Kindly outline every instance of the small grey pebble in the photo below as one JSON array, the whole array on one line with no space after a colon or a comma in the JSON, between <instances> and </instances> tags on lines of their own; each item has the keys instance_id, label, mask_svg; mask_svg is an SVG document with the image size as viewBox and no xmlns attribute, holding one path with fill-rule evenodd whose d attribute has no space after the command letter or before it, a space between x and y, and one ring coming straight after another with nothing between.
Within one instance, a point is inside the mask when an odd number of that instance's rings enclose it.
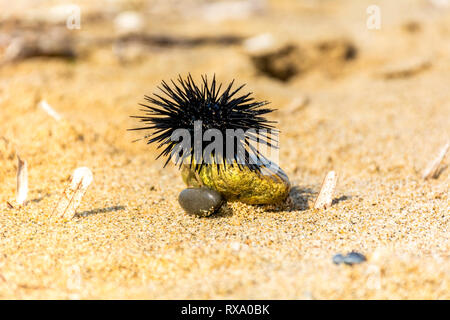
<instances>
[{"instance_id":1,"label":"small grey pebble","mask_svg":"<svg viewBox=\"0 0 450 320\"><path fill-rule=\"evenodd\" d=\"M337 254L333 256L333 263L338 265L339 264L343 263L345 258L344 257L342 254Z\"/></svg>"},{"instance_id":2,"label":"small grey pebble","mask_svg":"<svg viewBox=\"0 0 450 320\"><path fill-rule=\"evenodd\" d=\"M215 212L222 204L222 198L221 194L214 190L206 188L187 188L182 191L179 195L178 200L181 207L189 214L204 217L208 216Z\"/></svg>"},{"instance_id":3,"label":"small grey pebble","mask_svg":"<svg viewBox=\"0 0 450 320\"><path fill-rule=\"evenodd\" d=\"M348 265L358 264L363 262L366 261L366 257L362 254L354 251L352 251L344 257L344 261L343 262Z\"/></svg>"}]
</instances>

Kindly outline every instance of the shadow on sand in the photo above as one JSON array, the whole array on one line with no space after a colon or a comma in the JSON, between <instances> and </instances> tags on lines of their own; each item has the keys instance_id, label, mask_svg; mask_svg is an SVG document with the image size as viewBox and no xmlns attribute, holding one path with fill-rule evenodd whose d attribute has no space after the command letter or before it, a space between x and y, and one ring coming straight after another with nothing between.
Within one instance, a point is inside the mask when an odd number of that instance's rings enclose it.
<instances>
[{"instance_id":1,"label":"shadow on sand","mask_svg":"<svg viewBox=\"0 0 450 320\"><path fill-rule=\"evenodd\" d=\"M84 217L96 214L103 213L111 212L115 211L124 210L125 208L125 206L110 206L112 207L100 208L99 208L87 211L84 211L76 214L76 217Z\"/></svg>"}]
</instances>

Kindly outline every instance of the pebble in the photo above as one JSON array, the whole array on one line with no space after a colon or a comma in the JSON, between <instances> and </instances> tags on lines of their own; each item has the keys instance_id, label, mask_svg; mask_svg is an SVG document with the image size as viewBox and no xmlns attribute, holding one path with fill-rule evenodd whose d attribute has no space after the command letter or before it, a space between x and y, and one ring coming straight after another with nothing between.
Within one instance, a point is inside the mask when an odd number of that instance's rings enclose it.
<instances>
[{"instance_id":1,"label":"pebble","mask_svg":"<svg viewBox=\"0 0 450 320\"><path fill-rule=\"evenodd\" d=\"M341 254L337 254L333 256L333 263L338 265L339 264L343 263L344 261L344 256Z\"/></svg>"},{"instance_id":2,"label":"pebble","mask_svg":"<svg viewBox=\"0 0 450 320\"><path fill-rule=\"evenodd\" d=\"M217 191L206 188L185 188L179 195L178 199L180 206L184 209L186 213L199 216L204 217L208 216L212 214L221 206L222 202L222 196Z\"/></svg>"},{"instance_id":3,"label":"pebble","mask_svg":"<svg viewBox=\"0 0 450 320\"><path fill-rule=\"evenodd\" d=\"M363 262L366 261L366 257L363 254L353 251L344 256L341 254L337 254L333 256L333 263L338 265L344 263L348 265L358 264Z\"/></svg>"},{"instance_id":4,"label":"pebble","mask_svg":"<svg viewBox=\"0 0 450 320\"><path fill-rule=\"evenodd\" d=\"M346 255L348 256L344 257L344 263L348 265L358 264L363 262L366 261L366 257L363 254L353 251L350 253Z\"/></svg>"}]
</instances>

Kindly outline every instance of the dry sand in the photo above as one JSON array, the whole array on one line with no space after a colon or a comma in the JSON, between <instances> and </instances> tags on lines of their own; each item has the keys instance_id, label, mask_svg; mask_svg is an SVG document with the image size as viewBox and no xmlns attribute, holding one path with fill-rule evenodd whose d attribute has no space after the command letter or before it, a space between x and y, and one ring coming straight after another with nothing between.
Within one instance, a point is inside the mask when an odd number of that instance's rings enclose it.
<instances>
[{"instance_id":1,"label":"dry sand","mask_svg":"<svg viewBox=\"0 0 450 320\"><path fill-rule=\"evenodd\" d=\"M155 298L202 299L233 298L256 299L450 299L449 210L449 168L436 179L422 180L421 173L450 137L450 8L431 6L431 1L311 1L271 1L244 19L213 21L205 20L203 2L193 1L167 9L165 1L97 2L80 1L82 11L81 30L65 30L76 41L77 59L35 57L0 66L0 152L0 298L28 299ZM170 165L162 170L163 161L155 161L156 150L142 142L130 143L141 135L125 131L137 124L127 116L136 114L143 95L153 93L158 82L191 72L197 80L204 72L226 82L236 77L237 83L245 83L258 99L270 101L279 110L272 114L280 129L280 163L294 186L287 204L277 207L251 206L233 202L210 219L185 215L176 200L184 186L178 170ZM270 32L279 46L290 44L301 48L294 57L282 57L274 63L295 63L300 71L286 83L258 72L242 44L144 45L137 43L122 46L97 39L115 38L113 18L120 10L137 10L145 15L145 33L152 35L168 35L178 38L236 36L244 38ZM82 201L76 217L68 221L48 219L75 168L82 166L90 167L95 177ZM23 10L24 0L11 7L0 1L1 34L11 34L16 30L47 30L49 23L36 13L60 2L53 1ZM17 162L15 152L28 162L29 184L28 204L22 208L8 208L6 200L14 204ZM340 175L333 205L327 210L311 209L325 173L333 169ZM366 254L368 261L352 267L332 264L332 255L353 250ZM377 2L382 10L382 30L366 29L366 7ZM57 122L36 105L44 98L64 119ZM293 109L290 102L307 97L309 103Z\"/></svg>"}]
</instances>

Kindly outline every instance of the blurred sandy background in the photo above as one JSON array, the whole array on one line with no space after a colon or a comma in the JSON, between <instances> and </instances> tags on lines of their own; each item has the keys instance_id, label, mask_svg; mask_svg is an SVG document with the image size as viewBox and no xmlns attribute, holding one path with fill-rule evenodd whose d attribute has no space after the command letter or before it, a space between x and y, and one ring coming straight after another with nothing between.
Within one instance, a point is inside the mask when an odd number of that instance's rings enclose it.
<instances>
[{"instance_id":1,"label":"blurred sandy background","mask_svg":"<svg viewBox=\"0 0 450 320\"><path fill-rule=\"evenodd\" d=\"M51 298L74 299L105 298L157 298L330 299L403 298L450 299L449 210L449 171L444 169L437 179L423 180L420 174L450 137L450 3L436 0L370 1L321 0L275 1L167 1L0 1L0 298ZM277 207L251 206L233 203L212 218L197 218L186 215L177 203L177 196L184 187L177 169L170 165L162 170L163 161L155 161L156 150L142 142L130 143L141 135L125 131L137 124L128 116L137 113L144 94L154 93L159 82L189 73L199 80L201 74L216 75L218 81L242 83L260 100L270 100L280 131L280 164L294 185L288 204ZM75 168L82 166L91 168L95 176L73 220L53 222L49 217ZM332 208L322 211L310 209L326 171L337 170L340 179ZM16 152L28 162L29 182L28 202L24 208L8 208L7 201L14 205L17 167ZM352 267L332 264L332 255L353 250L366 254L368 261ZM377 4L381 14L381 29L368 29L368 6ZM37 106L44 99L63 117L58 122Z\"/></svg>"}]
</instances>

